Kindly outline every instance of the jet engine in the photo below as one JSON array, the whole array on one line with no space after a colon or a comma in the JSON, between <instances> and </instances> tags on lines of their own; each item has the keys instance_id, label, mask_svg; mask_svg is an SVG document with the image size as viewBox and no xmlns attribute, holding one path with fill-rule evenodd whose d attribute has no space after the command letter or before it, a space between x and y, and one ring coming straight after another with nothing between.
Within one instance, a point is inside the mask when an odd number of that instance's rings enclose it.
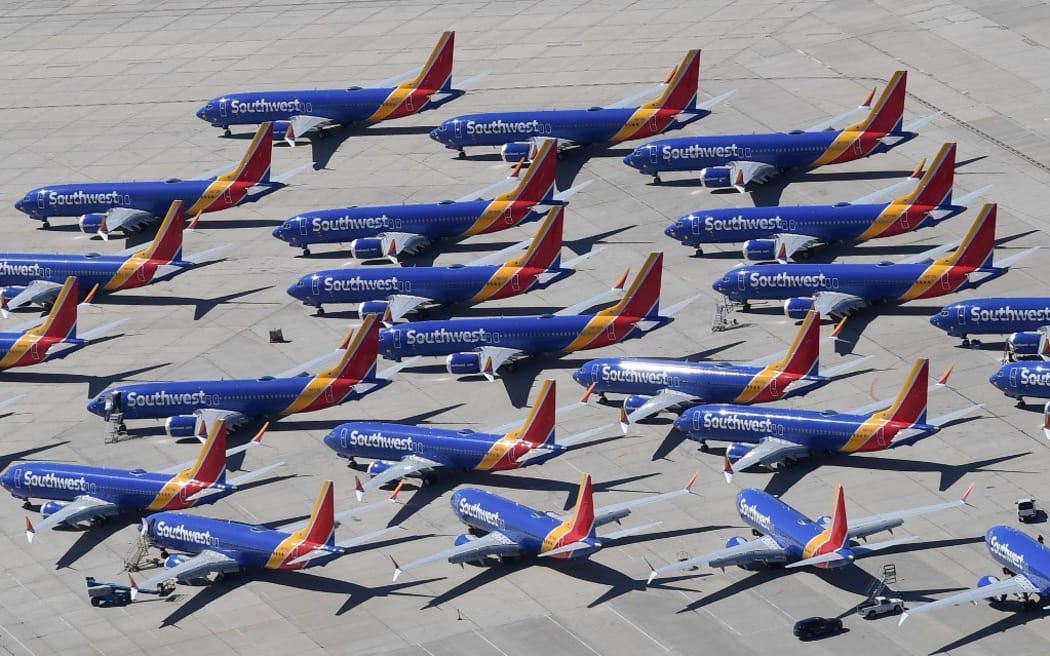
<instances>
[{"instance_id":1,"label":"jet engine","mask_svg":"<svg viewBox=\"0 0 1050 656\"><path fill-rule=\"evenodd\" d=\"M753 239L745 241L742 247L742 252L745 259L758 262L767 261L776 259L776 240L770 239Z\"/></svg>"},{"instance_id":2,"label":"jet engine","mask_svg":"<svg viewBox=\"0 0 1050 656\"><path fill-rule=\"evenodd\" d=\"M980 577L977 583L978 588L989 586L1000 581L998 577L989 575ZM997 601L1002 602L1006 600L1006 595L1004 594L995 597L987 597L988 601L993 602Z\"/></svg>"},{"instance_id":3,"label":"jet engine","mask_svg":"<svg viewBox=\"0 0 1050 656\"><path fill-rule=\"evenodd\" d=\"M801 320L805 318L807 314L813 307L814 303L812 299L808 298L797 298L792 298L786 299L784 303L784 309L785 315L792 319Z\"/></svg>"},{"instance_id":4,"label":"jet engine","mask_svg":"<svg viewBox=\"0 0 1050 656\"><path fill-rule=\"evenodd\" d=\"M650 397L635 394L627 396L624 400L623 407L627 414L630 414L637 410L645 403L650 400Z\"/></svg>"},{"instance_id":5,"label":"jet engine","mask_svg":"<svg viewBox=\"0 0 1050 656\"><path fill-rule=\"evenodd\" d=\"M502 145L500 152L501 156L505 162L512 163L517 163L524 160L527 164L531 161L533 146L532 142L512 142Z\"/></svg>"},{"instance_id":6,"label":"jet engine","mask_svg":"<svg viewBox=\"0 0 1050 656\"><path fill-rule=\"evenodd\" d=\"M481 354L474 352L460 352L451 354L446 359L446 368L449 373L455 375L469 375L481 373Z\"/></svg>"},{"instance_id":7,"label":"jet engine","mask_svg":"<svg viewBox=\"0 0 1050 656\"><path fill-rule=\"evenodd\" d=\"M1014 332L1007 339L1007 346L1012 357L1016 358L1019 356L1031 356L1037 354L1041 336L1039 332Z\"/></svg>"},{"instance_id":8,"label":"jet engine","mask_svg":"<svg viewBox=\"0 0 1050 656\"><path fill-rule=\"evenodd\" d=\"M385 257L383 239L374 237L370 238L361 238L351 241L349 245L353 258L364 260L377 259Z\"/></svg>"},{"instance_id":9,"label":"jet engine","mask_svg":"<svg viewBox=\"0 0 1050 656\"><path fill-rule=\"evenodd\" d=\"M97 234L105 217L105 214L93 213L81 215L78 221L81 229L84 233L93 234Z\"/></svg>"},{"instance_id":10,"label":"jet engine","mask_svg":"<svg viewBox=\"0 0 1050 656\"><path fill-rule=\"evenodd\" d=\"M359 304L358 309L359 317L362 319L367 316L373 314L382 316L384 315L389 304L385 301L366 301Z\"/></svg>"},{"instance_id":11,"label":"jet engine","mask_svg":"<svg viewBox=\"0 0 1050 656\"><path fill-rule=\"evenodd\" d=\"M180 438L191 437L195 435L198 421L196 416L192 415L177 415L165 419L165 432L170 437Z\"/></svg>"},{"instance_id":12,"label":"jet engine","mask_svg":"<svg viewBox=\"0 0 1050 656\"><path fill-rule=\"evenodd\" d=\"M728 167L708 167L700 170L699 175L700 186L707 188L727 188L732 186L731 181L731 169Z\"/></svg>"},{"instance_id":13,"label":"jet engine","mask_svg":"<svg viewBox=\"0 0 1050 656\"><path fill-rule=\"evenodd\" d=\"M749 453L753 449L755 445L753 444L734 442L727 447L725 452L730 462L734 464Z\"/></svg>"},{"instance_id":14,"label":"jet engine","mask_svg":"<svg viewBox=\"0 0 1050 656\"><path fill-rule=\"evenodd\" d=\"M54 514L59 511L67 505L66 503L52 501L48 501L40 505L40 513L43 518L46 518Z\"/></svg>"}]
</instances>

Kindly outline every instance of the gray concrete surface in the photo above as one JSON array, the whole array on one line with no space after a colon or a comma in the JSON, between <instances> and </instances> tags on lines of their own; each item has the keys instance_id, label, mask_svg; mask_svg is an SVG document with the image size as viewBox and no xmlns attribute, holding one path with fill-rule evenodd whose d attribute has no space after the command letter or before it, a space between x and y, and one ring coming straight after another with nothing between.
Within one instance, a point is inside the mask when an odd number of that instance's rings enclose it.
<instances>
[{"instance_id":1,"label":"gray concrete surface","mask_svg":"<svg viewBox=\"0 0 1050 656\"><path fill-rule=\"evenodd\" d=\"M713 279L740 260L735 246L701 259L661 235L666 222L693 209L753 202L812 203L853 199L882 187L951 140L959 142L958 190L994 183L1004 252L1046 242L1045 194L1050 178L1048 7L1041 2L945 2L298 2L206 3L178 0L164 3L6 2L0 15L0 193L2 250L112 252L120 245L90 241L65 220L46 233L10 207L27 189L52 182L198 175L239 158L246 140L225 138L192 115L203 101L227 91L366 84L418 65L442 28L457 30L456 77L492 72L472 93L443 109L308 146L275 149L275 173L316 158L326 166L263 201L208 217L187 241L186 252L233 242L232 257L164 284L120 295L83 313L83 328L126 315L123 336L60 361L0 375L0 398L28 394L0 417L0 453L125 467L157 468L192 458L197 448L165 438L159 424L138 424L139 439L103 445L104 424L82 408L91 395L118 381L264 375L282 370L336 345L356 317L347 310L316 319L283 292L302 273L343 263L349 255L322 247L309 260L269 236L269 226L305 208L456 197L499 179L509 168L483 149L461 162L425 137L430 126L461 112L508 108L584 107L628 96L660 80L688 48L703 47L702 97L737 88L739 93L685 133L707 134L800 128L846 110L899 67L909 69L908 117L944 111L920 138L889 154L772 183L750 197L699 190L690 176L669 174L661 187L619 162L629 146L572 154L561 165L560 180L595 180L567 211L568 241L606 234L607 256L591 260L579 275L546 291L464 312L482 314L522 307L560 307L595 293L653 249L665 249L664 300L703 295L674 324L639 341L526 366L497 383L452 380L435 360L363 402L279 422L245 465L282 459L293 478L242 493L194 513L251 521L271 521L306 514L322 478L334 478L341 504L353 504L352 475L319 441L332 425L348 418L401 420L424 414L434 425L486 427L523 415L542 374L558 380L563 403L580 393L569 374L592 355L683 356L706 352L737 361L784 348L795 327L773 308L742 316L745 327L712 335ZM908 621L845 619L849 633L807 646L795 642L790 627L798 617L847 613L887 563L895 563L905 599L936 598L998 571L980 540L989 525L1014 522L1011 502L1022 496L1045 497L1049 455L1037 412L1018 410L985 381L1001 357L997 349L964 350L925 321L942 303L934 299L853 323L854 353L874 355L874 369L791 402L799 407L848 409L894 393L914 357L929 356L936 371L955 363L954 390L931 398L931 413L983 402L982 419L951 428L901 452L824 460L780 474L743 474L726 486L718 457L675 442L667 416L539 467L479 480L535 508L562 509L582 470L594 474L601 504L671 489L700 469L697 494L644 512L637 522L662 521L658 538L601 551L591 561L488 570L435 565L391 583L390 554L404 561L443 548L461 531L448 506L449 491L463 476L406 496L404 541L352 555L321 569L228 581L210 588L180 587L176 598L99 611L88 606L82 577L121 581L121 560L136 537L133 523L91 532L53 531L26 545L19 502L0 503L0 645L8 654L257 653L521 654L850 653L1046 654L1049 645L1041 613L1017 614L971 605ZM837 571L754 574L739 570L694 572L643 590L649 566L717 548L743 528L732 503L738 486L769 486L812 517L829 512L835 482L845 483L852 516L952 499L974 481L973 506L909 522L905 529L927 541ZM932 246L963 235L973 212L932 230L864 245L848 253L860 262L892 257L914 243ZM1039 255L970 296L1042 291L1049 268ZM532 233L528 226L466 243L436 256L438 263L461 262ZM571 415L558 428L564 435L616 419L616 409L596 406ZM389 518L373 515L339 532L372 531ZM267 343L271 328L283 328L288 344Z\"/></svg>"}]
</instances>

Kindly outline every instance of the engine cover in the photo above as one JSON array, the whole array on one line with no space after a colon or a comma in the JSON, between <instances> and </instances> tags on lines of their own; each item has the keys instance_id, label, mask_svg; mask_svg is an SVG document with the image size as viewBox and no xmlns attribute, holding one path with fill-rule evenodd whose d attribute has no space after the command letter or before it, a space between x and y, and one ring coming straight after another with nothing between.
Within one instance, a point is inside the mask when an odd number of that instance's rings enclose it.
<instances>
[{"instance_id":1,"label":"engine cover","mask_svg":"<svg viewBox=\"0 0 1050 656\"><path fill-rule=\"evenodd\" d=\"M475 538L468 534L461 534L456 537L454 542L454 546L460 546L464 544L468 543L474 540Z\"/></svg>"},{"instance_id":2,"label":"engine cover","mask_svg":"<svg viewBox=\"0 0 1050 656\"><path fill-rule=\"evenodd\" d=\"M451 353L446 359L446 368L449 373L455 375L471 375L481 373L481 357L479 353L469 352Z\"/></svg>"},{"instance_id":3,"label":"engine cover","mask_svg":"<svg viewBox=\"0 0 1050 656\"><path fill-rule=\"evenodd\" d=\"M700 186L707 188L727 188L732 186L731 181L731 169L728 167L709 167L700 170L699 175Z\"/></svg>"},{"instance_id":4,"label":"engine cover","mask_svg":"<svg viewBox=\"0 0 1050 656\"><path fill-rule=\"evenodd\" d=\"M374 460L367 466L367 474L371 477L377 476L388 470L395 463L387 462L389 461Z\"/></svg>"},{"instance_id":5,"label":"engine cover","mask_svg":"<svg viewBox=\"0 0 1050 656\"><path fill-rule=\"evenodd\" d=\"M353 257L356 259L366 260L383 258L385 255L383 251L383 239L374 237L372 238L362 238L351 241L349 246Z\"/></svg>"},{"instance_id":6,"label":"engine cover","mask_svg":"<svg viewBox=\"0 0 1050 656\"><path fill-rule=\"evenodd\" d=\"M164 562L164 567L167 569L172 569L185 562L188 558L187 556L179 554L175 554L167 557Z\"/></svg>"},{"instance_id":7,"label":"engine cover","mask_svg":"<svg viewBox=\"0 0 1050 656\"><path fill-rule=\"evenodd\" d=\"M176 415L166 419L165 424L165 431L168 436L178 438L192 437L196 434L197 418L192 415Z\"/></svg>"},{"instance_id":8,"label":"engine cover","mask_svg":"<svg viewBox=\"0 0 1050 656\"><path fill-rule=\"evenodd\" d=\"M273 121L273 141L282 141L285 139L290 123L289 121Z\"/></svg>"},{"instance_id":9,"label":"engine cover","mask_svg":"<svg viewBox=\"0 0 1050 656\"><path fill-rule=\"evenodd\" d=\"M533 150L533 144L530 142L513 142L502 145L500 152L502 159L509 163L517 163L524 160L527 163L531 161Z\"/></svg>"},{"instance_id":10,"label":"engine cover","mask_svg":"<svg viewBox=\"0 0 1050 656\"><path fill-rule=\"evenodd\" d=\"M626 397L623 404L624 410L629 414L630 414L637 410L650 399L650 397L632 394Z\"/></svg>"},{"instance_id":11,"label":"engine cover","mask_svg":"<svg viewBox=\"0 0 1050 656\"><path fill-rule=\"evenodd\" d=\"M1010 352L1013 356L1031 356L1037 354L1040 341L1040 333L1036 332L1014 332L1007 339L1007 345Z\"/></svg>"},{"instance_id":12,"label":"engine cover","mask_svg":"<svg viewBox=\"0 0 1050 656\"><path fill-rule=\"evenodd\" d=\"M726 455L731 463L735 463L746 455L754 448L753 444L740 443L736 442L729 445L726 449Z\"/></svg>"},{"instance_id":13,"label":"engine cover","mask_svg":"<svg viewBox=\"0 0 1050 656\"><path fill-rule=\"evenodd\" d=\"M822 515L815 520L815 523L824 528L828 528L831 524L832 517L828 515Z\"/></svg>"},{"instance_id":14,"label":"engine cover","mask_svg":"<svg viewBox=\"0 0 1050 656\"><path fill-rule=\"evenodd\" d=\"M379 315L384 318L389 304L385 301L366 301L359 304L358 309L359 317L362 319L369 315Z\"/></svg>"},{"instance_id":15,"label":"engine cover","mask_svg":"<svg viewBox=\"0 0 1050 656\"><path fill-rule=\"evenodd\" d=\"M61 510L66 504L61 502L51 501L47 501L40 506L40 514L45 519L50 516Z\"/></svg>"},{"instance_id":16,"label":"engine cover","mask_svg":"<svg viewBox=\"0 0 1050 656\"><path fill-rule=\"evenodd\" d=\"M754 239L745 241L742 248L742 252L745 259L758 262L775 260L776 240L768 239Z\"/></svg>"},{"instance_id":17,"label":"engine cover","mask_svg":"<svg viewBox=\"0 0 1050 656\"><path fill-rule=\"evenodd\" d=\"M725 544L726 548L730 548L739 546L748 542L746 538L739 536L732 536Z\"/></svg>"},{"instance_id":18,"label":"engine cover","mask_svg":"<svg viewBox=\"0 0 1050 656\"><path fill-rule=\"evenodd\" d=\"M785 315L793 319L800 320L804 319L809 311L813 308L813 300L808 298L790 298L785 300L784 305L784 309Z\"/></svg>"},{"instance_id":19,"label":"engine cover","mask_svg":"<svg viewBox=\"0 0 1050 656\"><path fill-rule=\"evenodd\" d=\"M79 218L79 226L84 233L93 234L97 234L101 226L105 216L104 214L91 213L83 215Z\"/></svg>"}]
</instances>

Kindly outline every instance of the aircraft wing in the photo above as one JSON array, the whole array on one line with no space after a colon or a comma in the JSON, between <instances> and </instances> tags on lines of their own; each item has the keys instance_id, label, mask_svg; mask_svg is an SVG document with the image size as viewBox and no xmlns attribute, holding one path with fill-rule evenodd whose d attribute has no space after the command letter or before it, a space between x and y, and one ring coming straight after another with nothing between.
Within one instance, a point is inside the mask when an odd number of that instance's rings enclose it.
<instances>
[{"instance_id":1,"label":"aircraft wing","mask_svg":"<svg viewBox=\"0 0 1050 656\"><path fill-rule=\"evenodd\" d=\"M158 586L166 581L173 580L189 580L197 578L201 578L213 573L238 571L242 568L237 561L227 555L211 550L205 550L200 553L189 558L172 568L164 570L140 583L136 583L132 578L131 594L133 600L139 591L158 593Z\"/></svg>"},{"instance_id":2,"label":"aircraft wing","mask_svg":"<svg viewBox=\"0 0 1050 656\"><path fill-rule=\"evenodd\" d=\"M64 523L72 524L95 516L116 514L120 512L120 507L111 502L85 495L79 497L64 506L58 511L45 518L35 526L26 517L26 539L31 543L37 531L45 530Z\"/></svg>"},{"instance_id":3,"label":"aircraft wing","mask_svg":"<svg viewBox=\"0 0 1050 656\"><path fill-rule=\"evenodd\" d=\"M0 408L6 407L16 402L20 399L26 395L22 394L5 400L0 401Z\"/></svg>"},{"instance_id":4,"label":"aircraft wing","mask_svg":"<svg viewBox=\"0 0 1050 656\"><path fill-rule=\"evenodd\" d=\"M965 591L949 597L915 607L903 613L899 621L900 625L910 616L961 604L968 602L974 602L1001 595L1029 593L1039 594L1041 589L1023 574L1019 574L1009 579L1002 580L980 587Z\"/></svg>"},{"instance_id":5,"label":"aircraft wing","mask_svg":"<svg viewBox=\"0 0 1050 656\"><path fill-rule=\"evenodd\" d=\"M401 294L396 294L391 296L387 299L389 311L389 315L383 318L389 321L397 321L416 308L432 301L432 299L420 296Z\"/></svg>"},{"instance_id":6,"label":"aircraft wing","mask_svg":"<svg viewBox=\"0 0 1050 656\"><path fill-rule=\"evenodd\" d=\"M104 239L108 239L108 233L121 228L124 232L136 230L150 223L157 221L160 217L146 211L128 208L112 208L106 212L104 220L97 233Z\"/></svg>"},{"instance_id":7,"label":"aircraft wing","mask_svg":"<svg viewBox=\"0 0 1050 656\"><path fill-rule=\"evenodd\" d=\"M894 402L896 397L891 397L877 401L849 410L847 414L867 415L890 407ZM929 393L948 388L947 382L948 378L953 370L954 366L950 366L934 384L928 386L927 391ZM950 414L938 417L930 421L933 425L940 425L940 423L945 423L959 417L953 416L956 413L948 413ZM982 406L973 406L966 409L966 413L960 416L965 416Z\"/></svg>"},{"instance_id":8,"label":"aircraft wing","mask_svg":"<svg viewBox=\"0 0 1050 656\"><path fill-rule=\"evenodd\" d=\"M780 438L772 437L766 437L761 440L751 451L727 467L724 472L727 482L731 481L733 474L753 466L760 465L766 466L782 462L787 459L791 458L808 456L811 450L804 445Z\"/></svg>"},{"instance_id":9,"label":"aircraft wing","mask_svg":"<svg viewBox=\"0 0 1050 656\"><path fill-rule=\"evenodd\" d=\"M870 111L875 89L873 89L861 106L859 106L844 113L813 125L805 129L806 132L818 132L830 129L837 125L844 125L847 123L852 123L854 119L858 118Z\"/></svg>"},{"instance_id":10,"label":"aircraft wing","mask_svg":"<svg viewBox=\"0 0 1050 656\"><path fill-rule=\"evenodd\" d=\"M575 316L590 308L602 303L622 298L624 293L624 285L629 273L629 268L614 287L607 291L601 293L590 298L555 312L553 316Z\"/></svg>"},{"instance_id":11,"label":"aircraft wing","mask_svg":"<svg viewBox=\"0 0 1050 656\"><path fill-rule=\"evenodd\" d=\"M953 501L907 509L894 512L884 513L849 521L848 534L849 538L862 538L875 533L895 528L903 524L904 520L911 517L918 516L966 505L967 499L974 486L972 483L960 499Z\"/></svg>"},{"instance_id":12,"label":"aircraft wing","mask_svg":"<svg viewBox=\"0 0 1050 656\"><path fill-rule=\"evenodd\" d=\"M289 562L289 566L307 562L316 558L330 557L335 551L343 555L352 548L373 540L399 527L396 526L389 526L364 535L358 536L336 543L335 548L327 546L316 548L305 554L300 556Z\"/></svg>"},{"instance_id":13,"label":"aircraft wing","mask_svg":"<svg viewBox=\"0 0 1050 656\"><path fill-rule=\"evenodd\" d=\"M961 243L956 241L941 245L920 253L904 257L896 260L897 263L908 264L928 264L933 262L940 257L957 248Z\"/></svg>"},{"instance_id":14,"label":"aircraft wing","mask_svg":"<svg viewBox=\"0 0 1050 656\"><path fill-rule=\"evenodd\" d=\"M475 561L494 556L503 556L507 557L520 555L521 548L517 541L500 532L496 531L445 550L403 565L399 565L394 561L395 569L393 577L394 581L403 573L437 561L447 560L449 563L458 564Z\"/></svg>"},{"instance_id":15,"label":"aircraft wing","mask_svg":"<svg viewBox=\"0 0 1050 656\"><path fill-rule=\"evenodd\" d=\"M822 242L823 240L817 238L809 235L788 233L780 233L775 236L774 254L777 261L783 263L788 263L793 255L798 251L802 249Z\"/></svg>"},{"instance_id":16,"label":"aircraft wing","mask_svg":"<svg viewBox=\"0 0 1050 656\"><path fill-rule=\"evenodd\" d=\"M868 305L868 301L858 296L839 292L820 291L815 294L813 307L819 313L824 316L842 316L846 314L851 310Z\"/></svg>"},{"instance_id":17,"label":"aircraft wing","mask_svg":"<svg viewBox=\"0 0 1050 656\"><path fill-rule=\"evenodd\" d=\"M645 402L638 408L629 414L621 412L621 429L626 433L630 424L650 417L666 409L679 404L697 402L697 397L674 390L665 388Z\"/></svg>"},{"instance_id":18,"label":"aircraft wing","mask_svg":"<svg viewBox=\"0 0 1050 656\"><path fill-rule=\"evenodd\" d=\"M79 335L76 341L54 343L48 350L48 358L59 358L64 357L63 352L72 349L80 348L84 343L88 343L95 339L109 334L117 327L127 321L126 317L125 319L119 319L91 329Z\"/></svg>"},{"instance_id":19,"label":"aircraft wing","mask_svg":"<svg viewBox=\"0 0 1050 656\"><path fill-rule=\"evenodd\" d=\"M296 138L302 137L311 131L326 124L335 123L332 119L325 117L309 115L297 115L291 117L286 133L285 140L288 144L294 147Z\"/></svg>"},{"instance_id":20,"label":"aircraft wing","mask_svg":"<svg viewBox=\"0 0 1050 656\"><path fill-rule=\"evenodd\" d=\"M910 193L922 176L925 166L926 161L925 158L909 176L887 187L858 198L849 203L855 205L886 203L906 193Z\"/></svg>"},{"instance_id":21,"label":"aircraft wing","mask_svg":"<svg viewBox=\"0 0 1050 656\"><path fill-rule=\"evenodd\" d=\"M362 483L357 478L356 494L358 501L362 500L364 493L377 489L386 484L414 473L426 470L446 467L442 462L414 455L409 455L382 472L369 478L366 482Z\"/></svg>"},{"instance_id":22,"label":"aircraft wing","mask_svg":"<svg viewBox=\"0 0 1050 656\"><path fill-rule=\"evenodd\" d=\"M382 251L391 262L398 263L397 257L404 252L412 254L425 247L430 244L430 239L422 235L414 233L396 232L385 232L378 236L382 239Z\"/></svg>"},{"instance_id":23,"label":"aircraft wing","mask_svg":"<svg viewBox=\"0 0 1050 656\"><path fill-rule=\"evenodd\" d=\"M684 487L670 492L653 495L648 495L629 501L596 508L594 512L595 516L594 526L601 526L621 519L631 514L634 509L644 506L665 501L685 495L691 494L691 489L699 474L694 474ZM568 519L569 515L562 518Z\"/></svg>"},{"instance_id":24,"label":"aircraft wing","mask_svg":"<svg viewBox=\"0 0 1050 656\"><path fill-rule=\"evenodd\" d=\"M523 353L521 350L503 347L487 346L483 346L477 349L481 357L483 375L491 382L495 380L495 373L506 361L515 356Z\"/></svg>"},{"instance_id":25,"label":"aircraft wing","mask_svg":"<svg viewBox=\"0 0 1050 656\"><path fill-rule=\"evenodd\" d=\"M740 192L744 193L746 185L754 182L760 184L782 172L778 167L767 163L743 160L729 163L731 184Z\"/></svg>"},{"instance_id":26,"label":"aircraft wing","mask_svg":"<svg viewBox=\"0 0 1050 656\"><path fill-rule=\"evenodd\" d=\"M489 200L508 192L519 184L519 173L525 160L523 160L515 167L510 175L497 182L455 199L456 203L484 200Z\"/></svg>"},{"instance_id":27,"label":"aircraft wing","mask_svg":"<svg viewBox=\"0 0 1050 656\"><path fill-rule=\"evenodd\" d=\"M939 427L956 420L972 416L984 407L980 404L976 404L932 418L928 419L926 423L934 426ZM893 446L903 446L911 444L911 438L924 436L928 434L928 430L922 430L914 428L909 428L898 432L894 440Z\"/></svg>"},{"instance_id":28,"label":"aircraft wing","mask_svg":"<svg viewBox=\"0 0 1050 656\"><path fill-rule=\"evenodd\" d=\"M29 304L44 305L50 305L55 301L63 285L58 283L42 280L33 280L17 295L6 301L5 310L12 310ZM31 328L42 323L43 318L29 327Z\"/></svg>"},{"instance_id":29,"label":"aircraft wing","mask_svg":"<svg viewBox=\"0 0 1050 656\"><path fill-rule=\"evenodd\" d=\"M653 580L669 573L683 570L702 565L722 568L759 562L784 560L787 552L773 539L767 535L755 540L742 542L733 546L674 563L660 568L653 568L646 583L651 584Z\"/></svg>"}]
</instances>

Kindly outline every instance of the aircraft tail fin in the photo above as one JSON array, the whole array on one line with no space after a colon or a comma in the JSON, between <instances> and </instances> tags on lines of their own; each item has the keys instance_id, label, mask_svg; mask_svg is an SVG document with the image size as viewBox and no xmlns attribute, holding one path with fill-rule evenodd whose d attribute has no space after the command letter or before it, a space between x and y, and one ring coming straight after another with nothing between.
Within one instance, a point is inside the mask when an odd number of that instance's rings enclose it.
<instances>
[{"instance_id":1,"label":"aircraft tail fin","mask_svg":"<svg viewBox=\"0 0 1050 656\"><path fill-rule=\"evenodd\" d=\"M558 147L557 140L544 138L537 142L531 158L531 163L528 169L519 173L519 183L514 189L496 198L497 201L531 201L535 203L550 204L554 199Z\"/></svg>"},{"instance_id":2,"label":"aircraft tail fin","mask_svg":"<svg viewBox=\"0 0 1050 656\"><path fill-rule=\"evenodd\" d=\"M868 132L882 134L888 134L901 131L903 124L903 115L906 92L907 71L896 71L888 83L866 118L845 130L849 131Z\"/></svg>"},{"instance_id":3,"label":"aircraft tail fin","mask_svg":"<svg viewBox=\"0 0 1050 656\"><path fill-rule=\"evenodd\" d=\"M177 200L172 203L153 240L144 252L145 258L165 264L180 260L182 256L183 236L185 227L184 210L184 204L182 200Z\"/></svg>"},{"instance_id":4,"label":"aircraft tail fin","mask_svg":"<svg viewBox=\"0 0 1050 656\"><path fill-rule=\"evenodd\" d=\"M617 304L602 311L598 314L620 316L641 317L655 319L659 317L659 304L662 281L662 268L663 252L650 254L622 298Z\"/></svg>"},{"instance_id":5,"label":"aircraft tail fin","mask_svg":"<svg viewBox=\"0 0 1050 656\"><path fill-rule=\"evenodd\" d=\"M507 262L505 266L516 267L524 267L545 270L559 269L563 242L564 206L556 206L550 211L533 238L527 251L522 255Z\"/></svg>"},{"instance_id":6,"label":"aircraft tail fin","mask_svg":"<svg viewBox=\"0 0 1050 656\"><path fill-rule=\"evenodd\" d=\"M555 439L556 389L555 381L549 379L544 380L530 413L523 426L508 434L508 437L515 437L533 447L538 447L553 444Z\"/></svg>"},{"instance_id":7,"label":"aircraft tail fin","mask_svg":"<svg viewBox=\"0 0 1050 656\"><path fill-rule=\"evenodd\" d=\"M893 421L910 424L925 423L927 415L929 360L924 358L918 358L915 363L905 382L892 405L881 413L883 417Z\"/></svg>"},{"instance_id":8,"label":"aircraft tail fin","mask_svg":"<svg viewBox=\"0 0 1050 656\"><path fill-rule=\"evenodd\" d=\"M38 336L54 338L59 341L76 340L77 334L78 278L70 275L66 280L59 292L53 305L44 323L27 332Z\"/></svg>"},{"instance_id":9,"label":"aircraft tail fin","mask_svg":"<svg viewBox=\"0 0 1050 656\"><path fill-rule=\"evenodd\" d=\"M926 170L913 192L897 201L903 204L917 205L927 207L945 207L951 205L956 157L956 143L945 143L940 150L930 166Z\"/></svg>"},{"instance_id":10,"label":"aircraft tail fin","mask_svg":"<svg viewBox=\"0 0 1050 656\"><path fill-rule=\"evenodd\" d=\"M593 498L593 485L590 475L585 473L582 477L577 496L577 502L571 517L561 525L561 544L570 544L588 538L595 538L595 514Z\"/></svg>"},{"instance_id":11,"label":"aircraft tail fin","mask_svg":"<svg viewBox=\"0 0 1050 656\"><path fill-rule=\"evenodd\" d=\"M680 111L696 111L697 103L701 56L701 49L694 49L688 51L681 62L672 70L665 82L665 87L660 96L649 103L644 107L654 109L668 109Z\"/></svg>"},{"instance_id":12,"label":"aircraft tail fin","mask_svg":"<svg viewBox=\"0 0 1050 656\"><path fill-rule=\"evenodd\" d=\"M270 179L273 133L273 122L265 122L260 124L247 150L236 168L220 177L225 180L232 181L246 182L253 185L260 183L268 183Z\"/></svg>"},{"instance_id":13,"label":"aircraft tail fin","mask_svg":"<svg viewBox=\"0 0 1050 656\"><path fill-rule=\"evenodd\" d=\"M420 89L435 90L451 90L455 35L454 31L443 32L419 74L414 78L403 84L406 86Z\"/></svg>"},{"instance_id":14,"label":"aircraft tail fin","mask_svg":"<svg viewBox=\"0 0 1050 656\"><path fill-rule=\"evenodd\" d=\"M802 376L815 375L819 372L820 328L820 314L812 308L807 314L793 342L784 358L777 364L777 368L786 373L792 373Z\"/></svg>"},{"instance_id":15,"label":"aircraft tail fin","mask_svg":"<svg viewBox=\"0 0 1050 656\"><path fill-rule=\"evenodd\" d=\"M318 378L329 378L361 381L375 378L376 373L381 315L367 314L358 329L350 333L344 341L345 351L338 363L329 369L318 374Z\"/></svg>"},{"instance_id":16,"label":"aircraft tail fin","mask_svg":"<svg viewBox=\"0 0 1050 656\"><path fill-rule=\"evenodd\" d=\"M213 421L206 440L194 465L183 472L191 479L210 484L225 482L226 472L226 453L228 428L225 420L220 418Z\"/></svg>"},{"instance_id":17,"label":"aircraft tail fin","mask_svg":"<svg viewBox=\"0 0 1050 656\"><path fill-rule=\"evenodd\" d=\"M335 545L334 484L330 479L322 482L321 488L312 510L306 526L295 533L301 541L317 544Z\"/></svg>"},{"instance_id":18,"label":"aircraft tail fin","mask_svg":"<svg viewBox=\"0 0 1050 656\"><path fill-rule=\"evenodd\" d=\"M997 214L997 203L985 204L955 253L945 258L945 263L956 266L966 266L979 268L992 267L993 263Z\"/></svg>"},{"instance_id":19,"label":"aircraft tail fin","mask_svg":"<svg viewBox=\"0 0 1050 656\"><path fill-rule=\"evenodd\" d=\"M846 545L848 537L848 522L845 501L844 490L841 484L836 484L835 501L834 509L828 529L828 543L836 549L840 549Z\"/></svg>"}]
</instances>

